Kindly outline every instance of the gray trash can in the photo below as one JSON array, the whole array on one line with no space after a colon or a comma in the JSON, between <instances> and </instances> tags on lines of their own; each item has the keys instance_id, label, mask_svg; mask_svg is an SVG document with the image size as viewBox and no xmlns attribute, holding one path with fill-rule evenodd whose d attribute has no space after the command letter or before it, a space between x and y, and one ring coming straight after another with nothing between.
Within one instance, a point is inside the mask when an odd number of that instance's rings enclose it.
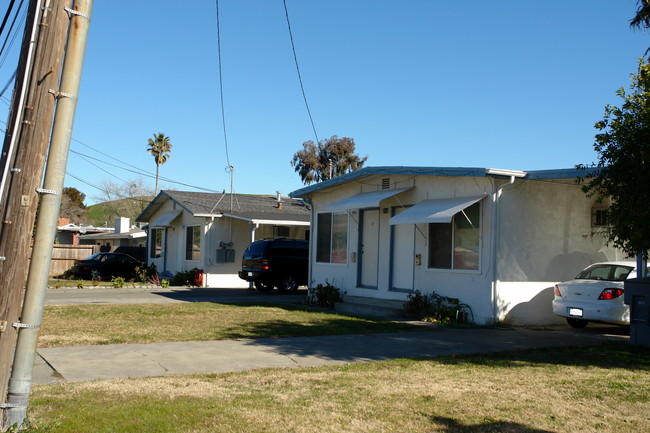
<instances>
[{"instance_id":1,"label":"gray trash can","mask_svg":"<svg viewBox=\"0 0 650 433\"><path fill-rule=\"evenodd\" d=\"M630 308L630 343L634 345L650 346L650 278L637 278L624 281L624 301Z\"/></svg>"}]
</instances>

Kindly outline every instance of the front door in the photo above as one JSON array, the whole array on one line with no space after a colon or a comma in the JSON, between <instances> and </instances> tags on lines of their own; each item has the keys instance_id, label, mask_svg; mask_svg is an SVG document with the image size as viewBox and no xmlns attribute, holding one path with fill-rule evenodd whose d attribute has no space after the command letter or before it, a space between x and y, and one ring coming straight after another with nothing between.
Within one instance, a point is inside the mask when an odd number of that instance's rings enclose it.
<instances>
[{"instance_id":1,"label":"front door","mask_svg":"<svg viewBox=\"0 0 650 433\"><path fill-rule=\"evenodd\" d=\"M378 253L379 231L379 209L361 210L361 236L359 248L360 254L360 265L359 263L360 272L359 285L363 287L372 288L376 288L378 281Z\"/></svg>"},{"instance_id":2,"label":"front door","mask_svg":"<svg viewBox=\"0 0 650 433\"><path fill-rule=\"evenodd\" d=\"M412 290L414 282L415 246L415 226L412 224L398 224L392 226L392 242L391 265L391 289ZM394 216L400 213L406 208L394 208Z\"/></svg>"}]
</instances>

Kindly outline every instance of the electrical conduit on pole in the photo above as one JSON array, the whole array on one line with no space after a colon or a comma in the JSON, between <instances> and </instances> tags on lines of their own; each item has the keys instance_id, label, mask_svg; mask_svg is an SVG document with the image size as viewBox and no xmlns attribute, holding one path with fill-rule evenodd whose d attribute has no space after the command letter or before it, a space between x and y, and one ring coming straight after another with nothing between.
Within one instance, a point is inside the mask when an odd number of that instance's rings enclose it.
<instances>
[{"instance_id":1,"label":"electrical conduit on pole","mask_svg":"<svg viewBox=\"0 0 650 433\"><path fill-rule=\"evenodd\" d=\"M53 243L55 239L57 221L63 187L81 75L92 8L92 0L75 0L73 9L69 10L70 20L67 46L59 91L52 92L57 98L57 102L43 187L39 214L26 289L20 326L11 377L9 383L8 399L9 407L6 413L6 425L22 424L25 418L28 400L32 384L32 373L35 356L38 333L42 317Z\"/></svg>"}]
</instances>

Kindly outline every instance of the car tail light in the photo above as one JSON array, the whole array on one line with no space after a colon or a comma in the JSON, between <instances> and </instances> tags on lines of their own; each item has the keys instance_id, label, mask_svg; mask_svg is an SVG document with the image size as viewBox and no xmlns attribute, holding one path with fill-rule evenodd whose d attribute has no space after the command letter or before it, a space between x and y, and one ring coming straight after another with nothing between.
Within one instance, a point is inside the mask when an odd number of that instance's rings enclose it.
<instances>
[{"instance_id":1,"label":"car tail light","mask_svg":"<svg viewBox=\"0 0 650 433\"><path fill-rule=\"evenodd\" d=\"M262 262L262 269L264 270L268 270L269 268L268 259L263 259Z\"/></svg>"},{"instance_id":2,"label":"car tail light","mask_svg":"<svg viewBox=\"0 0 650 433\"><path fill-rule=\"evenodd\" d=\"M554 287L554 295L558 297L561 297L562 296L560 291L557 285L555 286Z\"/></svg>"},{"instance_id":3,"label":"car tail light","mask_svg":"<svg viewBox=\"0 0 650 433\"><path fill-rule=\"evenodd\" d=\"M624 289L618 288L605 288L601 293L598 298L598 300L609 300L614 299L623 295L624 291Z\"/></svg>"}]
</instances>

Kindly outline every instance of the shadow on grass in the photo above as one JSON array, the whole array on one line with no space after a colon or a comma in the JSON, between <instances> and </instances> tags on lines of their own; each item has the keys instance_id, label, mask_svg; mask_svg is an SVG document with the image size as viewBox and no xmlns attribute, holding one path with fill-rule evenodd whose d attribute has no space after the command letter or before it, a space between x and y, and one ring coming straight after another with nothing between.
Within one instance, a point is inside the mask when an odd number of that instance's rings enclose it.
<instances>
[{"instance_id":1,"label":"shadow on grass","mask_svg":"<svg viewBox=\"0 0 650 433\"><path fill-rule=\"evenodd\" d=\"M496 432L529 433L555 433L551 431L532 428L526 426L518 423L502 421L495 421L471 425L464 425L453 419L444 417L431 417L431 420L444 428L444 432L451 433L469 433Z\"/></svg>"},{"instance_id":2,"label":"shadow on grass","mask_svg":"<svg viewBox=\"0 0 650 433\"><path fill-rule=\"evenodd\" d=\"M627 340L605 334L577 334L571 331L541 331L504 328L435 328L427 331L404 328L397 332L389 332L400 323L385 326L380 334L372 328L378 324L353 323L345 319L336 319L330 326L339 327L340 335L326 335L318 337L264 338L248 341L248 345L263 346L296 359L299 364L300 357L315 357L342 362L376 361L403 358L412 359L425 359L438 358L438 362L516 367L533 363L560 365L595 366L606 368L623 368L633 370L650 370L650 349L631 346ZM278 327L274 331L279 334L285 326L292 330L286 334L296 335L304 330L300 324L278 323L274 324L250 325L254 332L262 332L256 326Z\"/></svg>"}]
</instances>

